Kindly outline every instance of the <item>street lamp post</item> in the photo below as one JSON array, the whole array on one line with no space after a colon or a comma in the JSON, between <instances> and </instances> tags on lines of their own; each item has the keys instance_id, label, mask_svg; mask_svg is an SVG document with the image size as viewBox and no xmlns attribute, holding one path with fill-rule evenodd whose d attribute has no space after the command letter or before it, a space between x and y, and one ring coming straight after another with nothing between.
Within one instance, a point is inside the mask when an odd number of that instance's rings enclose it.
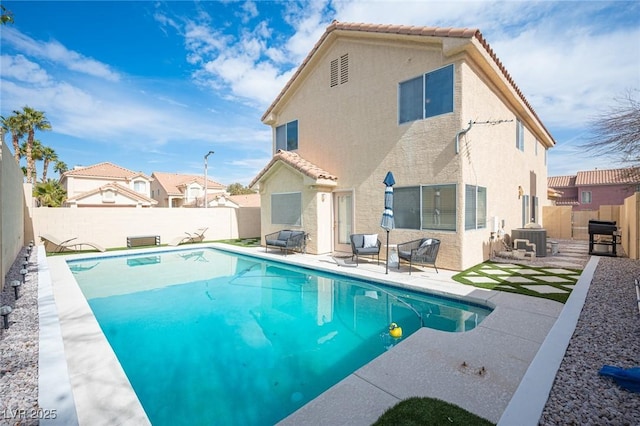
<instances>
[{"instance_id":1,"label":"street lamp post","mask_svg":"<svg viewBox=\"0 0 640 426\"><path fill-rule=\"evenodd\" d=\"M207 200L208 184L207 170L208 166L208 156L215 153L213 152L215 151L209 151L204 157L205 162L204 173L204 196L203 198L204 208L207 208L207 204L208 204Z\"/></svg>"}]
</instances>

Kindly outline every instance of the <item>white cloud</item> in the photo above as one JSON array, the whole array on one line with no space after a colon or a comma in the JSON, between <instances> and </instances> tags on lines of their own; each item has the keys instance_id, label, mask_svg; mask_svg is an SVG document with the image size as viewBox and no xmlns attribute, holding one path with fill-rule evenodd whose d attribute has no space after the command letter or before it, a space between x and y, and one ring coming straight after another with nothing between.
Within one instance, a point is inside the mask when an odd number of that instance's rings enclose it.
<instances>
[{"instance_id":1,"label":"white cloud","mask_svg":"<svg viewBox=\"0 0 640 426\"><path fill-rule=\"evenodd\" d=\"M69 50L58 42L54 41L47 42L37 41L14 29L5 27L2 32L3 42L13 46L17 50L21 51L28 55L34 56L41 59L52 61L74 71L111 81L117 81L121 78L118 73L111 70L109 66L93 59L85 57L77 52Z\"/></svg>"},{"instance_id":2,"label":"white cloud","mask_svg":"<svg viewBox=\"0 0 640 426\"><path fill-rule=\"evenodd\" d=\"M26 83L38 85L46 85L50 83L50 78L46 71L40 67L40 65L27 59L22 55L17 55L13 56L7 55L2 55L0 58L0 69L2 73L2 78L6 78L19 81Z\"/></svg>"}]
</instances>

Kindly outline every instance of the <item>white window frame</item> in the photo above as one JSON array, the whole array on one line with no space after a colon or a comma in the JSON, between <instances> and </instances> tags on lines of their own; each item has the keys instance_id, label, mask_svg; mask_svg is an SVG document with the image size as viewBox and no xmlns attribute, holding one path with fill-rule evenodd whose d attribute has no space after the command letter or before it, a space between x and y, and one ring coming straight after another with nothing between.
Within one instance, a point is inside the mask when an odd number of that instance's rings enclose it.
<instances>
[{"instance_id":1,"label":"white window frame","mask_svg":"<svg viewBox=\"0 0 640 426\"><path fill-rule=\"evenodd\" d=\"M454 103L455 81L455 69L454 64L449 64L421 75L398 83L398 98L397 102L398 108L398 115L397 119L399 124L403 124L451 113L453 112L455 107ZM427 113L427 98L429 95L429 85L428 83L429 77L448 68L451 68L451 90L448 94L450 97L451 109L443 112L431 113ZM404 119L401 109L402 102L407 99L402 96L402 88L404 84L418 80L419 78L421 82L420 104L421 102L421 114L417 114L417 111L411 111L410 118ZM417 94L409 91L405 94L415 97L413 99L418 102L415 98ZM436 84L431 87L440 87Z\"/></svg>"},{"instance_id":2,"label":"white window frame","mask_svg":"<svg viewBox=\"0 0 640 426\"><path fill-rule=\"evenodd\" d=\"M294 151L298 149L299 145L299 125L298 120L294 120L281 125L276 127L275 131L275 135L276 153L278 150L289 151ZM295 138L290 137L289 133L293 133L293 126L295 122Z\"/></svg>"}]
</instances>

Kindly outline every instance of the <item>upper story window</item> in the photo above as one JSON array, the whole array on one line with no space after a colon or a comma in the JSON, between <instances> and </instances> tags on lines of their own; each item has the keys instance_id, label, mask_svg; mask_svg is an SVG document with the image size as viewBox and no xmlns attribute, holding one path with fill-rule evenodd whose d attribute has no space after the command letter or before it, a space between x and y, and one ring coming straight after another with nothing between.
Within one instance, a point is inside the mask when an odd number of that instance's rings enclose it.
<instances>
[{"instance_id":1,"label":"upper story window","mask_svg":"<svg viewBox=\"0 0 640 426\"><path fill-rule=\"evenodd\" d=\"M516 146L519 150L524 152L524 127L521 121L518 119L516 122Z\"/></svg>"},{"instance_id":2,"label":"upper story window","mask_svg":"<svg viewBox=\"0 0 640 426\"><path fill-rule=\"evenodd\" d=\"M592 192L590 191L582 191L581 194L581 203L584 204L588 204L592 203Z\"/></svg>"},{"instance_id":3,"label":"upper story window","mask_svg":"<svg viewBox=\"0 0 640 426\"><path fill-rule=\"evenodd\" d=\"M135 181L134 184L134 190L139 193L145 194L146 192L146 182L142 181Z\"/></svg>"},{"instance_id":4,"label":"upper story window","mask_svg":"<svg viewBox=\"0 0 640 426\"><path fill-rule=\"evenodd\" d=\"M276 151L281 150L288 151L292 151L298 149L298 121L296 120L283 125L276 127Z\"/></svg>"},{"instance_id":5,"label":"upper story window","mask_svg":"<svg viewBox=\"0 0 640 426\"><path fill-rule=\"evenodd\" d=\"M454 68L452 64L436 70L422 75L399 84L399 122L400 124L448 113L453 111L453 82Z\"/></svg>"},{"instance_id":6,"label":"upper story window","mask_svg":"<svg viewBox=\"0 0 640 426\"><path fill-rule=\"evenodd\" d=\"M201 194L201 187L196 185L188 187L187 192L187 200L193 200L198 198Z\"/></svg>"}]
</instances>

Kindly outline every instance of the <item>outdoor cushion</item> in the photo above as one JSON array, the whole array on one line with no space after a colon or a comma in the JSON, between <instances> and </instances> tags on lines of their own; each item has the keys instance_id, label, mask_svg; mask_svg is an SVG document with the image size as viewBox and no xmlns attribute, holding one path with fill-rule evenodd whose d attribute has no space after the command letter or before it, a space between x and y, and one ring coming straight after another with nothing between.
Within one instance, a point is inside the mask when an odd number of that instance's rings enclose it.
<instances>
[{"instance_id":1,"label":"outdoor cushion","mask_svg":"<svg viewBox=\"0 0 640 426\"><path fill-rule=\"evenodd\" d=\"M362 248L364 245L364 234L355 234L351 236L353 243L354 247L357 248Z\"/></svg>"},{"instance_id":2,"label":"outdoor cushion","mask_svg":"<svg viewBox=\"0 0 640 426\"><path fill-rule=\"evenodd\" d=\"M280 231L278 236L278 240L282 240L286 241L287 240L291 237L292 231L284 230L282 231Z\"/></svg>"},{"instance_id":3,"label":"outdoor cushion","mask_svg":"<svg viewBox=\"0 0 640 426\"><path fill-rule=\"evenodd\" d=\"M378 236L377 234L365 234L364 237L364 241L363 248L377 248L377 244Z\"/></svg>"},{"instance_id":4,"label":"outdoor cushion","mask_svg":"<svg viewBox=\"0 0 640 426\"><path fill-rule=\"evenodd\" d=\"M432 244L433 240L431 238L427 238L422 242L420 246L421 248L426 247Z\"/></svg>"},{"instance_id":5,"label":"outdoor cushion","mask_svg":"<svg viewBox=\"0 0 640 426\"><path fill-rule=\"evenodd\" d=\"M287 240L283 240L277 239L278 240L269 239L267 240L266 241L267 245L269 245L281 247L285 247L287 243Z\"/></svg>"},{"instance_id":6,"label":"outdoor cushion","mask_svg":"<svg viewBox=\"0 0 640 426\"><path fill-rule=\"evenodd\" d=\"M377 254L379 253L379 249L376 244L376 246L374 247L370 247L356 248L357 255L358 254L362 255L373 254Z\"/></svg>"}]
</instances>

